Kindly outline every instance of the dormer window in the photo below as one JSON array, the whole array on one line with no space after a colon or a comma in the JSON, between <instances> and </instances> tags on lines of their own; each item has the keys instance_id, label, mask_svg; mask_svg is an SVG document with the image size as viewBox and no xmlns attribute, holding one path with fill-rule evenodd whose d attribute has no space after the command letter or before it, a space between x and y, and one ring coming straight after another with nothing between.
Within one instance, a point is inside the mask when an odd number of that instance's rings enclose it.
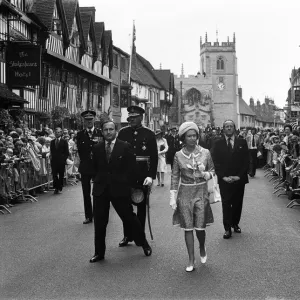
<instances>
[{"instance_id":1,"label":"dormer window","mask_svg":"<svg viewBox=\"0 0 300 300\"><path fill-rule=\"evenodd\" d=\"M60 35L62 34L62 27L61 20L60 20L57 8L57 6L55 5L53 13L53 14L52 31L57 34Z\"/></svg>"},{"instance_id":2,"label":"dormer window","mask_svg":"<svg viewBox=\"0 0 300 300\"><path fill-rule=\"evenodd\" d=\"M88 46L88 52L91 56L93 53L93 49L92 40L90 39L90 35L88 35L87 48Z\"/></svg>"},{"instance_id":3,"label":"dormer window","mask_svg":"<svg viewBox=\"0 0 300 300\"><path fill-rule=\"evenodd\" d=\"M224 70L225 69L224 66L224 59L221 57L219 57L217 61L217 70Z\"/></svg>"},{"instance_id":4,"label":"dormer window","mask_svg":"<svg viewBox=\"0 0 300 300\"><path fill-rule=\"evenodd\" d=\"M53 22L52 31L59 35L63 34L62 33L62 31L61 20L57 19L53 19Z\"/></svg>"},{"instance_id":5,"label":"dormer window","mask_svg":"<svg viewBox=\"0 0 300 300\"><path fill-rule=\"evenodd\" d=\"M76 20L76 17L74 17L74 19L72 27L71 40L71 44L76 47L79 47L80 45L80 40L79 33Z\"/></svg>"}]
</instances>

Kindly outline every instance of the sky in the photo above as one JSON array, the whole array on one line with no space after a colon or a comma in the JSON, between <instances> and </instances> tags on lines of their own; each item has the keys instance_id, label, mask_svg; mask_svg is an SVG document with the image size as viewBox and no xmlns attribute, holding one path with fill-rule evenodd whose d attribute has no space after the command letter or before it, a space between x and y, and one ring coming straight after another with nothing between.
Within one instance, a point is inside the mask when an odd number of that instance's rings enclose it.
<instances>
[{"instance_id":1,"label":"sky","mask_svg":"<svg viewBox=\"0 0 300 300\"><path fill-rule=\"evenodd\" d=\"M136 48L138 53L143 56L156 68L170 69L175 74L180 75L182 63L185 75L196 75L200 68L200 36L204 39L206 31L210 42L215 42L217 29L219 42L226 42L228 35L231 42L235 31L236 37L236 53L238 60L238 84L243 88L243 99L249 104L250 97L263 102L266 95L274 100L276 105L280 107L285 106L288 90L290 86L289 78L294 67L300 68L300 35L299 24L300 0L294 0L226 0L208 0L204 1L196 0L186 0L182 1L174 0L116 0L112 1L96 0L79 0L79 6L94 6L96 10L96 22L105 22L105 30L112 30L113 41L114 45L129 53L130 49L133 19L135 21L136 31Z\"/></svg>"}]
</instances>

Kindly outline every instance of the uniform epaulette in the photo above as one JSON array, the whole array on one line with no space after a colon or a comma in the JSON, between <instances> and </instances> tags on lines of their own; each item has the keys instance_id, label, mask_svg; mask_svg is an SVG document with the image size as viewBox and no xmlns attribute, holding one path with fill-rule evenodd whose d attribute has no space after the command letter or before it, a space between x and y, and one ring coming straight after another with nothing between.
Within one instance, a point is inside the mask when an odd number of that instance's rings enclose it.
<instances>
[{"instance_id":1,"label":"uniform epaulette","mask_svg":"<svg viewBox=\"0 0 300 300\"><path fill-rule=\"evenodd\" d=\"M142 124L142 128L143 128L147 129L155 134L155 132L151 129L150 128L143 125Z\"/></svg>"},{"instance_id":2,"label":"uniform epaulette","mask_svg":"<svg viewBox=\"0 0 300 300\"><path fill-rule=\"evenodd\" d=\"M125 129L130 128L129 124L128 126L122 127L119 131L119 132Z\"/></svg>"}]
</instances>

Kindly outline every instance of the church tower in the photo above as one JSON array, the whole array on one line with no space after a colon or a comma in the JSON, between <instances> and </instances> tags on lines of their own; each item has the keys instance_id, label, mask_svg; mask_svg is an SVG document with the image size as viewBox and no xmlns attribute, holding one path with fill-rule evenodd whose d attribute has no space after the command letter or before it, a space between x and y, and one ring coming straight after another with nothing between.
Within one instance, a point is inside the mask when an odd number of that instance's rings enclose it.
<instances>
[{"instance_id":1,"label":"church tower","mask_svg":"<svg viewBox=\"0 0 300 300\"><path fill-rule=\"evenodd\" d=\"M232 119L238 128L240 127L239 120L239 107L238 84L237 62L236 51L236 47L235 33L233 36L233 40L231 43L228 36L227 42L220 43L217 36L216 42L208 42L207 35L206 33L204 43L200 37L200 67L201 73L211 79L212 87L212 96L213 116L213 123L217 126L221 126L226 119Z\"/></svg>"}]
</instances>

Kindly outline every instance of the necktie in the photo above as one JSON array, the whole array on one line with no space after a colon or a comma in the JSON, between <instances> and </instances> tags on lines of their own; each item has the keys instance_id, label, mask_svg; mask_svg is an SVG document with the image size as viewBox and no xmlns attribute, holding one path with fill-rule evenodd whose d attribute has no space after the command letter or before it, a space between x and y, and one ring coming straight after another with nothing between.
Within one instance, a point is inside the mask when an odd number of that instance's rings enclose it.
<instances>
[{"instance_id":1,"label":"necktie","mask_svg":"<svg viewBox=\"0 0 300 300\"><path fill-rule=\"evenodd\" d=\"M57 137L55 143L56 148L58 148L59 140Z\"/></svg>"},{"instance_id":2,"label":"necktie","mask_svg":"<svg viewBox=\"0 0 300 300\"><path fill-rule=\"evenodd\" d=\"M255 144L254 135L252 135L252 147L255 147Z\"/></svg>"},{"instance_id":3,"label":"necktie","mask_svg":"<svg viewBox=\"0 0 300 300\"><path fill-rule=\"evenodd\" d=\"M228 141L228 146L227 144L229 152L233 152L231 151L233 150L231 142L231 138L228 138L227 143Z\"/></svg>"},{"instance_id":4,"label":"necktie","mask_svg":"<svg viewBox=\"0 0 300 300\"><path fill-rule=\"evenodd\" d=\"M107 161L109 162L111 154L111 142L107 142L106 147L106 153Z\"/></svg>"}]
</instances>

